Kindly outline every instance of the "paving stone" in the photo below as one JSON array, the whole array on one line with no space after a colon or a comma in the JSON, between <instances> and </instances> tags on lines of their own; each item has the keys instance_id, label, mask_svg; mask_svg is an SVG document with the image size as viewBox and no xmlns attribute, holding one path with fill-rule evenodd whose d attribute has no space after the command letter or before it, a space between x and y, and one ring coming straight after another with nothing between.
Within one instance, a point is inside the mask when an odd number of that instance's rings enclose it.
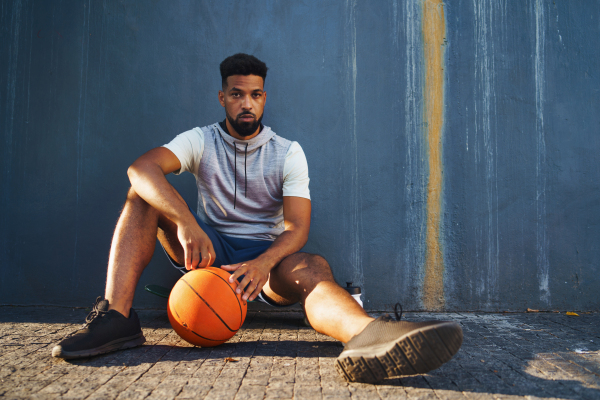
<instances>
[{"instance_id":1,"label":"paving stone","mask_svg":"<svg viewBox=\"0 0 600 400\"><path fill-rule=\"evenodd\" d=\"M248 399L257 399L255 400L261 399L261 400L265 397L266 391L266 385L260 385L242 384L239 388L236 394L235 399L243 400Z\"/></svg>"},{"instance_id":2,"label":"paving stone","mask_svg":"<svg viewBox=\"0 0 600 400\"><path fill-rule=\"evenodd\" d=\"M297 383L294 386L294 392L293 397L296 399L316 399L322 397L322 387L317 383L312 385Z\"/></svg>"},{"instance_id":3,"label":"paving stone","mask_svg":"<svg viewBox=\"0 0 600 400\"><path fill-rule=\"evenodd\" d=\"M585 314L578 318L567 317L563 314L405 313L404 318L411 320L452 319L462 324L465 336L462 349L450 362L426 375L388 379L376 385L345 382L335 371L335 360L344 347L340 343L301 324L303 317L299 312L270 312L250 311L243 327L228 343L214 348L197 348L180 339L172 330L164 311L143 310L139 313L147 343L138 348L80 360L66 361L50 357L51 347L66 334L78 328L87 314L86 310L51 307L0 307L0 398L117 399L273 399L277 398L370 399L508 399L539 398L600 399L600 317L597 313Z\"/></svg>"},{"instance_id":4,"label":"paving stone","mask_svg":"<svg viewBox=\"0 0 600 400\"><path fill-rule=\"evenodd\" d=\"M162 400L173 399L180 393L187 382L187 377L180 377L171 375L167 377L157 386L153 389L147 399L153 399Z\"/></svg>"},{"instance_id":5,"label":"paving stone","mask_svg":"<svg viewBox=\"0 0 600 400\"><path fill-rule=\"evenodd\" d=\"M188 379L186 384L182 388L181 392L179 394L176 398L179 399L201 399L205 398L208 393L212 388L212 383L208 383L205 381L194 377Z\"/></svg>"},{"instance_id":6,"label":"paving stone","mask_svg":"<svg viewBox=\"0 0 600 400\"><path fill-rule=\"evenodd\" d=\"M377 386L377 390L378 394L381 399L397 399L399 400L408 399L408 395L402 386L400 380L396 379L391 379Z\"/></svg>"},{"instance_id":7,"label":"paving stone","mask_svg":"<svg viewBox=\"0 0 600 400\"><path fill-rule=\"evenodd\" d=\"M269 385L266 390L266 394L265 398L266 400L277 399L292 399L293 397L294 389L293 385L287 385L280 387L275 388Z\"/></svg>"},{"instance_id":8,"label":"paving stone","mask_svg":"<svg viewBox=\"0 0 600 400\"><path fill-rule=\"evenodd\" d=\"M108 374L95 374L93 373L78 383L72 386L61 398L68 399L79 399L87 397L89 394L94 392L112 378L112 376Z\"/></svg>"},{"instance_id":9,"label":"paving stone","mask_svg":"<svg viewBox=\"0 0 600 400\"><path fill-rule=\"evenodd\" d=\"M215 387L209 391L205 398L207 400L229 400L235 397L239 388L230 388L224 389L217 387Z\"/></svg>"},{"instance_id":10,"label":"paving stone","mask_svg":"<svg viewBox=\"0 0 600 400\"><path fill-rule=\"evenodd\" d=\"M354 383L354 384L349 385L349 390L352 400L357 399L355 400L363 399L367 400L368 399L376 399L380 398L376 385Z\"/></svg>"}]
</instances>

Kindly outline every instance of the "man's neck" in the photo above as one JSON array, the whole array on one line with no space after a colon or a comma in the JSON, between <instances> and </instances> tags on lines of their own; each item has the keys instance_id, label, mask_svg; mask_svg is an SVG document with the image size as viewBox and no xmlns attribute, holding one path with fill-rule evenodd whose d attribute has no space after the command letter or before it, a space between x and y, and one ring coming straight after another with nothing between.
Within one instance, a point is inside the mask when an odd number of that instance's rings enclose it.
<instances>
[{"instance_id":1,"label":"man's neck","mask_svg":"<svg viewBox=\"0 0 600 400\"><path fill-rule=\"evenodd\" d=\"M249 136L244 137L238 134L235 130L231 125L227 119L223 120L225 121L219 122L220 127L228 134L233 137L240 140L249 140L257 136L262 130L264 126L261 122L256 132Z\"/></svg>"}]
</instances>

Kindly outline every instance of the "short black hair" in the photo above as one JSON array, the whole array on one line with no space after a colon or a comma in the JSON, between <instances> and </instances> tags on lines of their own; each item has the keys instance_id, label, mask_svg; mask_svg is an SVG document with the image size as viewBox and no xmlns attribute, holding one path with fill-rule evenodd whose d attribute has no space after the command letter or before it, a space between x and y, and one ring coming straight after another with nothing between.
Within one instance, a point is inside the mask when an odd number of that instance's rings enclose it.
<instances>
[{"instance_id":1,"label":"short black hair","mask_svg":"<svg viewBox=\"0 0 600 400\"><path fill-rule=\"evenodd\" d=\"M262 77L264 82L266 78L268 68L265 63L253 56L243 53L239 53L228 57L220 63L220 71L222 79L222 86L225 87L229 76L236 75L254 75Z\"/></svg>"}]
</instances>

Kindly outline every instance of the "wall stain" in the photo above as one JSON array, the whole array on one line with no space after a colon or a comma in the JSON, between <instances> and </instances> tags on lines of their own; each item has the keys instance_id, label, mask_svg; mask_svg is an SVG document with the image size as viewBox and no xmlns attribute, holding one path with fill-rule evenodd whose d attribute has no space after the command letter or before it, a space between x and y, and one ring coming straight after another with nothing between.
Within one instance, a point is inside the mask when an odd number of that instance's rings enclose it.
<instances>
[{"instance_id":1,"label":"wall stain","mask_svg":"<svg viewBox=\"0 0 600 400\"><path fill-rule=\"evenodd\" d=\"M77 160L75 198L76 203L75 210L75 231L73 257L72 281L75 288L78 288L80 280L79 273L81 269L78 263L78 247L80 216L79 210L80 196L80 191L83 180L83 169L85 142L85 132L87 99L88 75L88 68L90 40L90 24L91 0L88 0L88 3L83 5L83 16L82 37L80 67L80 84L78 113L77 130Z\"/></svg>"},{"instance_id":2,"label":"wall stain","mask_svg":"<svg viewBox=\"0 0 600 400\"><path fill-rule=\"evenodd\" d=\"M545 74L545 22L544 9L540 0L536 0L535 5L535 26L536 30L535 35L536 39L535 44L535 88L536 96L535 100L536 108L536 135L537 141L536 164L536 246L537 254L538 282L540 294L540 299L545 305L550 306L549 276L548 245L546 218L546 176L545 172L546 156L546 148L544 128L544 96Z\"/></svg>"},{"instance_id":3,"label":"wall stain","mask_svg":"<svg viewBox=\"0 0 600 400\"><path fill-rule=\"evenodd\" d=\"M364 289L364 276L362 262L361 245L362 219L359 177L358 164L358 147L356 110L357 61L356 52L356 0L346 0L346 18L345 22L346 40L346 63L347 85L349 96L349 101L351 144L351 149L353 160L353 170L351 176L351 205L352 209L351 224L354 227L352 232L353 240L351 259L353 268L352 281L355 285L363 287L363 299L367 295Z\"/></svg>"},{"instance_id":4,"label":"wall stain","mask_svg":"<svg viewBox=\"0 0 600 400\"><path fill-rule=\"evenodd\" d=\"M424 0L423 5L422 27L425 68L425 85L424 89L425 105L424 119L426 124L425 128L429 154L429 176L427 188L427 216L425 274L423 285L422 301L427 310L439 310L445 307L444 282L444 260L442 248L440 241L440 231L442 212L442 134L444 118L444 63L445 25L444 6L442 0Z\"/></svg>"},{"instance_id":5,"label":"wall stain","mask_svg":"<svg viewBox=\"0 0 600 400\"><path fill-rule=\"evenodd\" d=\"M499 241L498 218L498 168L497 163L498 157L496 107L496 90L494 33L493 28L497 18L497 14L502 17L502 3L497 0L489 0L483 1L473 0L475 47L474 51L475 67L474 82L475 82L473 115L475 132L473 137L474 145L474 167L477 184L481 185L484 189L482 198L476 199L485 205L486 212L477 218L475 237L476 262L481 266L473 280L475 287L475 296L485 299L485 308L493 307L498 301L499 283ZM479 197L479 191L475 196Z\"/></svg>"},{"instance_id":6,"label":"wall stain","mask_svg":"<svg viewBox=\"0 0 600 400\"><path fill-rule=\"evenodd\" d=\"M403 265L398 270L396 278L398 283L398 298L403 298L405 303L411 304L413 298L418 296L424 276L423 267L425 263L426 201L426 185L427 157L425 147L423 131L423 61L421 25L422 5L421 0L402 1L404 17L399 23L405 30L405 43L399 45L405 51L402 59L405 63L404 130L406 154L404 179L405 191L404 201L406 205L405 221L407 232L404 245L397 259L398 265Z\"/></svg>"},{"instance_id":7,"label":"wall stain","mask_svg":"<svg viewBox=\"0 0 600 400\"><path fill-rule=\"evenodd\" d=\"M2 118L4 121L4 127L2 135L3 147L2 153L3 159L2 184L3 182L2 199L2 205L8 209L10 208L12 201L12 179L13 175L12 171L14 144L14 131L15 109L17 102L17 84L19 69L19 51L20 39L22 2L17 0L13 4L12 12L10 18L10 24L6 21L4 11L2 14L2 27L9 26L6 30L10 32L10 36L12 41L8 43L6 91L4 98L6 102L6 107ZM4 260L10 259L9 255L11 249L8 243L10 235L7 230L3 230L0 242L1 254ZM2 226L9 226L11 215L7 212L3 212L0 220ZM3 282L6 282L4 273L9 268L3 268L4 272L0 284L4 290ZM3 99L0 96L0 103Z\"/></svg>"}]
</instances>

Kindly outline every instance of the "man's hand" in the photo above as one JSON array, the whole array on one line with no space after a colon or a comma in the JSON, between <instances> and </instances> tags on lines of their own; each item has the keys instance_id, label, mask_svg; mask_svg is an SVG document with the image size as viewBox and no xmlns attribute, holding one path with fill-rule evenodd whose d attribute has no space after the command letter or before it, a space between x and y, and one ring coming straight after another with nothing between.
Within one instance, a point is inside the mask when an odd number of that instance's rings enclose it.
<instances>
[{"instance_id":1,"label":"man's hand","mask_svg":"<svg viewBox=\"0 0 600 400\"><path fill-rule=\"evenodd\" d=\"M216 258L216 254L211 241L207 234L201 229L195 221L193 223L185 224L181 224L184 226L178 226L177 234L184 251L185 259L185 268L188 270L192 270L198 268L203 268L212 265Z\"/></svg>"},{"instance_id":2,"label":"man's hand","mask_svg":"<svg viewBox=\"0 0 600 400\"><path fill-rule=\"evenodd\" d=\"M245 287L246 289L242 297L245 300L253 301L257 297L268 280L270 271L272 268L267 264L256 259L245 262L229 265L222 265L221 268L227 271L234 272L229 278L229 282L232 283L236 281L240 276L244 275L244 277L238 285L236 291L238 294L242 292Z\"/></svg>"},{"instance_id":3,"label":"man's hand","mask_svg":"<svg viewBox=\"0 0 600 400\"><path fill-rule=\"evenodd\" d=\"M307 240L310 226L311 203L308 199L297 197L283 196L283 210L285 229L262 255L253 260L231 265L221 265L222 269L233 272L229 280L231 284L244 274L244 277L236 289L237 293L244 291L242 299L252 301L257 297L268 280L270 271L286 257L300 250L305 244Z\"/></svg>"},{"instance_id":4,"label":"man's hand","mask_svg":"<svg viewBox=\"0 0 600 400\"><path fill-rule=\"evenodd\" d=\"M138 195L167 218L177 224L177 235L184 252L185 266L187 270L209 266L215 261L215 252L211 241L204 231L200 228L183 199L165 178L166 175L181 169L181 164L177 156L167 148L159 147L149 151L137 159L128 169L128 174L132 187Z\"/></svg>"}]
</instances>

